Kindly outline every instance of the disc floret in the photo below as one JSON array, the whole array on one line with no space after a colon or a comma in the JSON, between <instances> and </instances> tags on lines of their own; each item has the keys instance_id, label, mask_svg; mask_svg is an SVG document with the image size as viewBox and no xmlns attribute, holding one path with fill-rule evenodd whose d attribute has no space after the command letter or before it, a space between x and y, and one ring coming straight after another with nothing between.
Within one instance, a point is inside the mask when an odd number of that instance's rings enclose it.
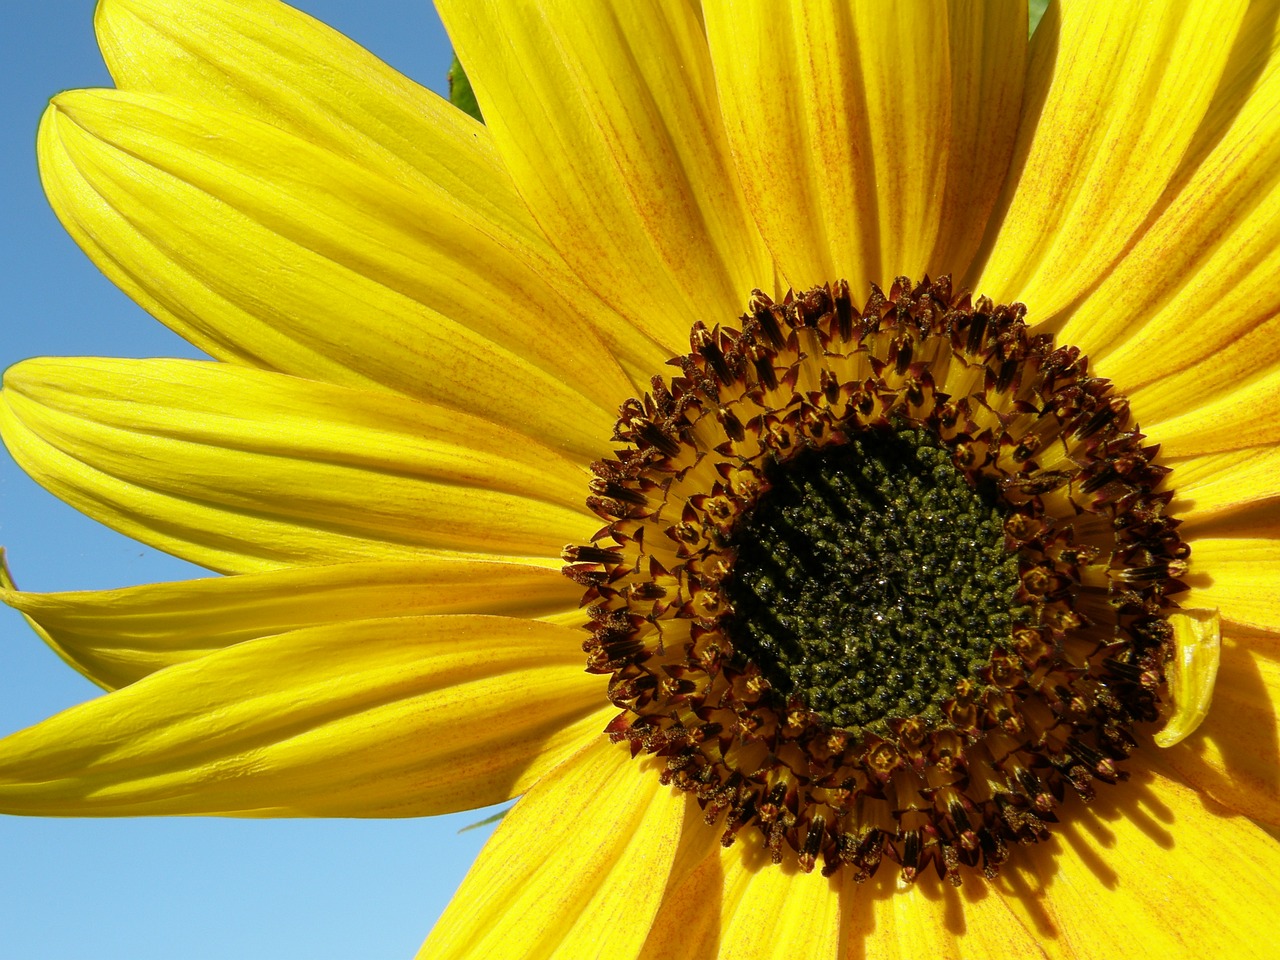
<instances>
[{"instance_id":1,"label":"disc floret","mask_svg":"<svg viewBox=\"0 0 1280 960\"><path fill-rule=\"evenodd\" d=\"M1089 376L1086 357L1028 330L1024 307L952 294L948 278L916 285L899 277L887 295L876 288L860 311L842 282L774 302L757 290L739 329L694 325L689 353L672 361L681 373L621 407L614 457L596 462L589 505L606 523L590 544L566 548L567 573L586 585L588 670L610 676L609 697L620 709L609 735L666 760L662 779L694 794L728 845L746 827L758 830L776 862L791 850L804 870L847 868L864 880L888 857L909 880L930 864L956 884L969 867L993 876L1013 843L1043 840L1068 789L1089 800L1096 783L1123 779L1134 724L1155 719L1171 632L1166 618L1189 556L1166 509L1165 471L1107 380ZM829 488L831 478L849 480L865 494L856 509ZM920 647L890 681L881 661L903 655L907 636ZM907 472L892 483L876 471L894 457L908 460ZM808 495L836 504L839 521L804 506ZM809 532L770 545L761 531L795 527ZM896 527L887 520L908 489L917 491ZM929 545L948 540L948 530L969 531L948 554ZM886 621L909 609L878 633L870 620L877 602ZM819 579L790 578L802 557ZM918 595L895 606L894 590ZM955 656L928 657L940 643ZM915 566L902 553L928 555Z\"/></svg>"}]
</instances>

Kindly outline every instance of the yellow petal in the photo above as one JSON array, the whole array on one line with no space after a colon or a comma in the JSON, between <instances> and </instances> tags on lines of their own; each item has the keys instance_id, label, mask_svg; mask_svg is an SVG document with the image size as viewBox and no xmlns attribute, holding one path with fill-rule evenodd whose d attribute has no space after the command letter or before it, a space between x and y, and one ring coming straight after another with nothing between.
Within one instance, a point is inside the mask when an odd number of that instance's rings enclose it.
<instances>
[{"instance_id":1,"label":"yellow petal","mask_svg":"<svg viewBox=\"0 0 1280 960\"><path fill-rule=\"evenodd\" d=\"M1167 619L1173 631L1173 651L1165 669L1166 691L1162 712L1164 723L1153 735L1156 746L1168 748L1181 742L1194 733L1209 713L1218 676L1221 657L1221 620L1217 610L1184 609L1168 612Z\"/></svg>"},{"instance_id":2,"label":"yellow petal","mask_svg":"<svg viewBox=\"0 0 1280 960\"><path fill-rule=\"evenodd\" d=\"M1161 462L1172 468L1173 473L1167 485L1177 492L1169 511L1189 524L1206 520L1232 509L1280 497L1280 446L1263 447L1251 447L1219 453L1181 458L1161 456Z\"/></svg>"},{"instance_id":3,"label":"yellow petal","mask_svg":"<svg viewBox=\"0 0 1280 960\"><path fill-rule=\"evenodd\" d=\"M1186 154L1173 184L1178 190L1196 175L1207 156L1214 152L1241 114L1255 98L1269 96L1263 93L1278 65L1276 57L1280 50L1280 0L1252 0L1246 12L1226 67L1219 82L1214 98Z\"/></svg>"},{"instance_id":4,"label":"yellow petal","mask_svg":"<svg viewBox=\"0 0 1280 960\"><path fill-rule=\"evenodd\" d=\"M587 291L546 241L517 194L486 128L386 65L358 45L318 21L275 0L186 0L178 17L170 0L99 0L96 17L98 40L114 80L122 90L170 95L199 105L198 110L230 111L268 123L334 155L355 161L363 171L409 187L417 199L493 241L484 265L500 272L534 270L588 321L604 331L614 352L651 374L671 355Z\"/></svg>"},{"instance_id":5,"label":"yellow petal","mask_svg":"<svg viewBox=\"0 0 1280 960\"><path fill-rule=\"evenodd\" d=\"M1280 540L1264 539L1198 537L1191 541L1191 573L1186 579L1191 589L1176 597L1180 605L1189 608L1219 609L1224 620L1232 623L1273 630L1280 629L1280 599L1275 586L1280 567Z\"/></svg>"},{"instance_id":6,"label":"yellow petal","mask_svg":"<svg viewBox=\"0 0 1280 960\"><path fill-rule=\"evenodd\" d=\"M898 883L892 864L885 864L875 879L861 886L849 885L842 938L847 947L840 960L915 960L922 957L973 960L1032 960L1046 955L1039 939L1019 922L999 895L984 882L966 880L960 890L942 884L935 875L927 874L911 885Z\"/></svg>"},{"instance_id":7,"label":"yellow petal","mask_svg":"<svg viewBox=\"0 0 1280 960\"><path fill-rule=\"evenodd\" d=\"M1207 360L1205 371L1173 393L1195 392L1216 378L1224 386L1234 378L1222 365L1224 351L1255 367L1277 359L1275 325L1276 300L1271 279L1280 267L1280 17L1280 5L1270 0L1252 4L1214 101L1158 217L1104 280L1072 313L1062 328L1061 339L1105 356L1100 372L1116 380L1126 392Z\"/></svg>"},{"instance_id":8,"label":"yellow petal","mask_svg":"<svg viewBox=\"0 0 1280 960\"><path fill-rule=\"evenodd\" d=\"M1067 305L1106 273L1150 214L1173 177L1208 108L1226 64L1246 7L1245 2L1195 3L1169 1L1151 4L1052 4L1033 38L1023 116L1003 219L977 288L997 301L1022 300L1037 318L1044 320ZM1093 355L1094 343L1079 343Z\"/></svg>"},{"instance_id":9,"label":"yellow petal","mask_svg":"<svg viewBox=\"0 0 1280 960\"><path fill-rule=\"evenodd\" d=\"M359 562L96 591L53 593L16 591L0 556L0 600L20 611L57 654L95 683L109 689L124 686L165 667L197 658L237 643L314 625L409 615L484 614L523 618L554 616L577 607L583 591L553 568L516 563L430 558L413 562Z\"/></svg>"},{"instance_id":10,"label":"yellow petal","mask_svg":"<svg viewBox=\"0 0 1280 960\"><path fill-rule=\"evenodd\" d=\"M739 847L755 842L745 834L727 851L715 849L668 890L642 955L657 960L703 960L715 957L825 957L839 960L945 958L1004 960L1043 956L1034 935L1021 926L1000 897L981 883L968 883L960 890L944 886L930 873L913 885L898 883L896 871L886 864L872 881L859 885L847 876L828 880L773 865L767 857L743 856ZM720 830L696 824L714 840Z\"/></svg>"},{"instance_id":11,"label":"yellow petal","mask_svg":"<svg viewBox=\"0 0 1280 960\"><path fill-rule=\"evenodd\" d=\"M1246 447L1260 447L1280 443L1280 420L1266 414L1280 403L1280 362L1250 378L1227 375L1220 380L1212 363L1194 369L1195 386L1190 405L1174 398L1171 393L1187 383L1181 376L1158 382L1134 392L1130 397L1135 411L1146 417L1142 424L1143 431L1161 446L1162 452L1171 457L1193 456ZM1103 365L1098 372L1110 369Z\"/></svg>"},{"instance_id":12,"label":"yellow petal","mask_svg":"<svg viewBox=\"0 0 1280 960\"><path fill-rule=\"evenodd\" d=\"M928 269L962 273L972 256L1008 164L1017 122L1026 46L1025 13L961 3L948 5L920 0L889 5L791 3L706 4L707 29L728 130L743 183L764 235L788 283L800 289L843 276L861 297L871 282L886 284L899 274L918 276Z\"/></svg>"},{"instance_id":13,"label":"yellow petal","mask_svg":"<svg viewBox=\"0 0 1280 960\"><path fill-rule=\"evenodd\" d=\"M506 817L483 850L419 954L419 960L480 957L507 960L557 957L637 960L657 907L677 848L687 801L685 795L659 785L656 772L631 759L626 748L600 737L532 788Z\"/></svg>"},{"instance_id":14,"label":"yellow petal","mask_svg":"<svg viewBox=\"0 0 1280 960\"><path fill-rule=\"evenodd\" d=\"M416 816L471 809L515 796L593 737L616 710L606 705L602 680L584 673L577 634L548 624L500 617L448 616L393 618L313 627L238 644L194 661L173 666L0 740L0 812L39 815L234 814L256 816Z\"/></svg>"},{"instance_id":15,"label":"yellow petal","mask_svg":"<svg viewBox=\"0 0 1280 960\"><path fill-rule=\"evenodd\" d=\"M809 957L836 958L840 939L841 880L824 878L818 873L804 875L792 866L775 866L753 835L744 833L732 847L713 856L664 902L664 916L655 928L652 944L657 956L669 955L663 939L670 938L670 956L687 958L718 957L724 960L785 960L801 954ZM699 920L688 915L699 907L709 915L711 923L702 922L701 937L682 937L681 925L688 921L688 934L698 930Z\"/></svg>"},{"instance_id":16,"label":"yellow petal","mask_svg":"<svg viewBox=\"0 0 1280 960\"><path fill-rule=\"evenodd\" d=\"M1256 820L1280 825L1280 676L1280 661L1276 660L1274 636L1259 644L1257 637L1240 632L1224 639L1219 679L1211 712L1195 735L1167 751L1160 757L1195 787L1226 806Z\"/></svg>"},{"instance_id":17,"label":"yellow petal","mask_svg":"<svg viewBox=\"0 0 1280 960\"><path fill-rule=\"evenodd\" d=\"M707 825L701 816L686 817L678 849L659 910L655 916L640 956L657 960L702 960L718 956L723 906L727 898L739 892L736 887L731 891L726 887L724 857L726 853L719 842L724 826Z\"/></svg>"},{"instance_id":18,"label":"yellow petal","mask_svg":"<svg viewBox=\"0 0 1280 960\"><path fill-rule=\"evenodd\" d=\"M1259 502L1252 502L1232 511L1206 516L1196 516L1184 523L1180 530L1183 540L1191 545L1193 565L1192 574L1196 572L1194 565L1195 544L1205 539L1220 540L1254 539L1280 542L1280 499L1267 499ZM1207 586L1212 576L1202 579L1192 578L1194 586Z\"/></svg>"},{"instance_id":19,"label":"yellow petal","mask_svg":"<svg viewBox=\"0 0 1280 960\"><path fill-rule=\"evenodd\" d=\"M155 95L78 91L58 97L41 126L40 159L50 200L73 236L126 292L198 346L226 359L339 383L383 387L459 408L478 409L590 461L612 424L612 412L629 391L629 382L590 328L577 319L537 273L503 254L498 246L452 214L442 199L408 189L264 123Z\"/></svg>"},{"instance_id":20,"label":"yellow petal","mask_svg":"<svg viewBox=\"0 0 1280 960\"><path fill-rule=\"evenodd\" d=\"M1274 956L1274 933L1280 918L1280 843L1244 817L1229 815L1156 765L1142 750L1129 763L1132 779L1121 786L1105 790L1092 805L1070 804L1054 827L1055 841L1014 851L998 882L1008 905L1036 933L1050 955L1075 960L1100 960L1131 954L1138 944L1144 957L1226 957L1264 960Z\"/></svg>"},{"instance_id":21,"label":"yellow petal","mask_svg":"<svg viewBox=\"0 0 1280 960\"><path fill-rule=\"evenodd\" d=\"M291 564L370 559L414 559L437 550L547 557L591 527L583 505L585 472L549 450L499 427L449 410L379 392L362 391L216 363L169 360L44 359L23 362L7 371L0 409L0 432L16 460L33 477L79 510L137 539L212 568L246 573Z\"/></svg>"},{"instance_id":22,"label":"yellow petal","mask_svg":"<svg viewBox=\"0 0 1280 960\"><path fill-rule=\"evenodd\" d=\"M1180 454L1238 446L1234 441L1243 428L1246 439L1258 444L1278 435L1264 423L1260 431L1247 421L1256 418L1260 405L1274 402L1280 395L1280 351L1275 345L1280 327L1280 316L1271 316L1260 324L1255 316L1245 318L1251 325L1242 330L1234 342L1214 346L1210 354L1186 369L1125 392L1153 436L1157 430L1168 436L1169 449ZM1096 372L1114 381L1125 391L1125 381L1133 377L1146 378L1147 372L1139 360L1108 357L1095 366ZM1201 348L1208 348L1215 336L1199 337L1200 324L1195 325L1196 335L1181 334L1174 337L1175 341L1204 340ZM1265 305L1256 305L1254 309L1274 313L1280 305L1268 299ZM1146 344L1147 355L1161 353L1161 339Z\"/></svg>"},{"instance_id":23,"label":"yellow petal","mask_svg":"<svg viewBox=\"0 0 1280 960\"><path fill-rule=\"evenodd\" d=\"M985 230L989 216L1007 176L1021 114L1027 55L1027 8L1020 3L1008 4L961 0L950 5L949 29L951 72L951 125L949 143L945 145L947 161L946 190L942 203L939 236L926 270L930 275L966 275Z\"/></svg>"},{"instance_id":24,"label":"yellow petal","mask_svg":"<svg viewBox=\"0 0 1280 960\"><path fill-rule=\"evenodd\" d=\"M788 874L757 853L748 867L732 850L726 858L727 878L726 889L739 883L745 887L726 924L722 922L720 956L728 960L783 960L794 956L796 944L804 944L813 957L835 957L840 933L840 883L816 875ZM741 850L745 849L745 843L734 845Z\"/></svg>"},{"instance_id":25,"label":"yellow petal","mask_svg":"<svg viewBox=\"0 0 1280 960\"><path fill-rule=\"evenodd\" d=\"M675 351L687 348L690 321L734 322L753 287L773 288L774 270L742 197L724 136L706 43L695 4L613 2L582 4L569 0L515 7L486 0L450 0L437 6L472 82L494 140L522 196L552 244L599 295Z\"/></svg>"}]
</instances>

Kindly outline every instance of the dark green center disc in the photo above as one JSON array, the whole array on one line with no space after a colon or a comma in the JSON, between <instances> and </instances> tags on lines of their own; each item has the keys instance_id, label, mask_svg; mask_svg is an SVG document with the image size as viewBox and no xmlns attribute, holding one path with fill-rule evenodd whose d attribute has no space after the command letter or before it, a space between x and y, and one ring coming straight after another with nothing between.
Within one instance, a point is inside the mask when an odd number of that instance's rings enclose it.
<instances>
[{"instance_id":1,"label":"dark green center disc","mask_svg":"<svg viewBox=\"0 0 1280 960\"><path fill-rule=\"evenodd\" d=\"M734 613L728 628L738 654L756 663L780 695L798 698L833 727L886 733L888 719L917 717L936 722L960 679L975 679L996 645L1007 646L1013 624L1026 612L1015 605L1019 584L1017 556L1004 547L1004 511L993 490L975 489L954 464L949 450L928 430L902 429L858 433L846 444L805 452L769 470L770 488L738 524L732 540L738 555L726 588Z\"/></svg>"}]
</instances>

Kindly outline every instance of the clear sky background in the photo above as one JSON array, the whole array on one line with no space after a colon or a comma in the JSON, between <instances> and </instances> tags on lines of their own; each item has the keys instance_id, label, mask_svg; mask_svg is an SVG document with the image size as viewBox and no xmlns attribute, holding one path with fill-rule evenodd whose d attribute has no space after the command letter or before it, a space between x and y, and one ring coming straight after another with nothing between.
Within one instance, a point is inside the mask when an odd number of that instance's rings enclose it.
<instances>
[{"instance_id":1,"label":"clear sky background","mask_svg":"<svg viewBox=\"0 0 1280 960\"><path fill-rule=\"evenodd\" d=\"M411 958L491 831L457 832L485 813L419 820L361 821L225 820L202 818L100 820L0 818L0 960L59 960L91 956L99 960L382 960ZM34 157L35 129L48 98L61 89L110 85L94 41L91 0L4 1L0 43L0 189L3 193L0 322L0 368L37 355L198 356L196 351L138 308L99 274L63 231L42 195ZM201 575L200 570L102 528L42 491L0 451L0 534L21 587L39 590L103 588ZM445 90L450 46L427 0L295 0L294 4L342 31L412 78L437 91ZM101 692L51 654L17 615L0 609L0 735L19 729Z\"/></svg>"}]
</instances>

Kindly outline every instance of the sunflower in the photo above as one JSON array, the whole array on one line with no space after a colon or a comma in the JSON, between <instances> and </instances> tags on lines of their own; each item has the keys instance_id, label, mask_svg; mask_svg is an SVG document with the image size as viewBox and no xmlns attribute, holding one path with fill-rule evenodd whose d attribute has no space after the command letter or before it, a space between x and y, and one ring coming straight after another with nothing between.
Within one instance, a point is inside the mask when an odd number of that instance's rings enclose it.
<instances>
[{"instance_id":1,"label":"sunflower","mask_svg":"<svg viewBox=\"0 0 1280 960\"><path fill-rule=\"evenodd\" d=\"M271 0L102 0L97 32L117 89L62 93L44 116L38 149L48 197L77 243L134 300L217 361L36 359L6 372L0 431L20 466L95 520L227 576L96 593L3 593L62 657L109 693L0 741L0 811L34 815L423 816L521 798L494 834L421 952L423 957L1116 956L1138 943L1155 956L1269 956L1278 903L1280 796L1277 547L1276 182L1280 161L1280 3L1053 5L1028 46L1025 9L1013 4L439 3L485 115L481 126L315 21Z\"/></svg>"}]
</instances>

